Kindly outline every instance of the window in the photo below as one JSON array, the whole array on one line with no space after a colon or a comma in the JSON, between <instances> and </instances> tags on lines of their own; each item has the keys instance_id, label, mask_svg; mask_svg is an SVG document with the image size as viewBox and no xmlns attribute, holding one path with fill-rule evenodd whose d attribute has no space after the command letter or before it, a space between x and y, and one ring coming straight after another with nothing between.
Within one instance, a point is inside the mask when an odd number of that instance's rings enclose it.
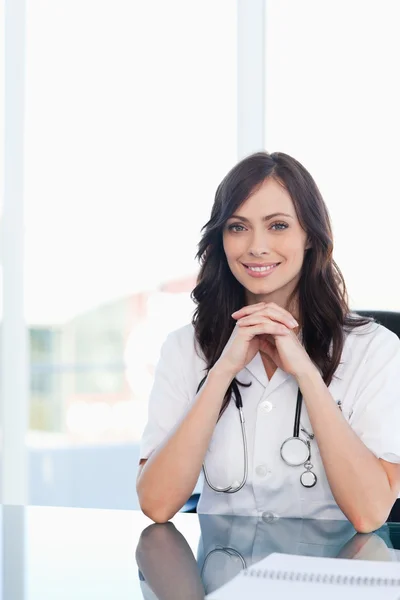
<instances>
[{"instance_id":1,"label":"window","mask_svg":"<svg viewBox=\"0 0 400 600\"><path fill-rule=\"evenodd\" d=\"M113 496L101 498L94 477L102 481L116 474L89 468L85 457L73 464L78 452L102 447L127 449L119 481L125 480L137 463L138 444L147 416L147 399L160 347L168 332L190 321L193 308L189 295L195 281L198 266L194 259L202 225L207 221L217 185L236 159L236 4L226 0L189 3L183 0L147 2L78 0L38 0L27 2L25 164L26 237L25 241L26 293L25 310L30 329L32 367L29 446L35 454L31 476L31 502L112 507L116 496L125 496L127 505L132 505L128 492L112 479ZM57 488L56 481L72 481Z\"/></svg>"},{"instance_id":2,"label":"window","mask_svg":"<svg viewBox=\"0 0 400 600\"><path fill-rule=\"evenodd\" d=\"M396 77L400 47L398 32L400 4L394 0L387 0L383 2L354 0L329 2L284 0L274 0L266 2L266 148L271 151L284 151L299 159L314 177L328 206L333 223L335 244L334 257L343 273L350 296L351 308L400 310L400 286L395 271L400 210L397 180L399 153L400 119L399 114L400 92Z\"/></svg>"}]
</instances>

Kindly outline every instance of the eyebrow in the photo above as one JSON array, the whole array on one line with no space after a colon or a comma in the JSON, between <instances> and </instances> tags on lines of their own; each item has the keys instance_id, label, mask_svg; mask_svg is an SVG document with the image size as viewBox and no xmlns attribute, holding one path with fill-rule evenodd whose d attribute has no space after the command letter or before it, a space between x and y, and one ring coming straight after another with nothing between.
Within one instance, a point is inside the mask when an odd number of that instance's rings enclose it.
<instances>
[{"instance_id":1,"label":"eyebrow","mask_svg":"<svg viewBox=\"0 0 400 600\"><path fill-rule=\"evenodd\" d=\"M286 213L277 212L263 217L262 219L263 221L267 221L277 216L285 216L293 219L294 218L290 215ZM242 221L249 223L249 219L239 215L232 215L232 216L228 218L231 219L235 218Z\"/></svg>"}]
</instances>

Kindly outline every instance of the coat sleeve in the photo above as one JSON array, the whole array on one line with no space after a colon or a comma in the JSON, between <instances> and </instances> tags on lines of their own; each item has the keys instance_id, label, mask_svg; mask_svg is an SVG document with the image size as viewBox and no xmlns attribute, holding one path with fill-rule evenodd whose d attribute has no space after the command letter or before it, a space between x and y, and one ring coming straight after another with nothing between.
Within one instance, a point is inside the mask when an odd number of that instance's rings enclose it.
<instances>
[{"instance_id":1,"label":"coat sleeve","mask_svg":"<svg viewBox=\"0 0 400 600\"><path fill-rule=\"evenodd\" d=\"M150 393L148 405L148 420L143 433L140 446L140 459L147 459L150 455L166 438L185 413L189 404L189 395L184 375L184 368L185 362L176 331L168 335L161 348L160 355L156 368L153 385Z\"/></svg>"},{"instance_id":2,"label":"coat sleeve","mask_svg":"<svg viewBox=\"0 0 400 600\"><path fill-rule=\"evenodd\" d=\"M394 333L381 326L379 334L375 336L371 343L367 357L363 365L363 371L359 388L349 423L364 443L377 457L393 463L400 463L400 340Z\"/></svg>"}]
</instances>

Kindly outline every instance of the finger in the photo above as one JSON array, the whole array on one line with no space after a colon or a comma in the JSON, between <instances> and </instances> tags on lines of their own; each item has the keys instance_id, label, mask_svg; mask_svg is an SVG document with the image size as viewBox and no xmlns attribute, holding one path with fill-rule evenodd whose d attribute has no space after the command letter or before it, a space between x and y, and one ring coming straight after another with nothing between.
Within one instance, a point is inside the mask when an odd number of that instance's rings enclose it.
<instances>
[{"instance_id":1,"label":"finger","mask_svg":"<svg viewBox=\"0 0 400 600\"><path fill-rule=\"evenodd\" d=\"M241 318L259 313L263 314L267 317L284 323L291 327L299 326L298 322L294 318L289 312L276 305L269 304L259 307L253 309L253 305L248 307L244 307L238 311L232 314L233 318L237 320Z\"/></svg>"},{"instance_id":2,"label":"finger","mask_svg":"<svg viewBox=\"0 0 400 600\"><path fill-rule=\"evenodd\" d=\"M289 311L280 306L275 303L267 303L267 308L274 310L284 315L288 318L294 323L298 326L300 325Z\"/></svg>"},{"instance_id":3,"label":"finger","mask_svg":"<svg viewBox=\"0 0 400 600\"><path fill-rule=\"evenodd\" d=\"M267 316L274 318L280 321L293 323L296 327L299 325L291 314L291 313L274 303L259 303L256 305L250 305L232 313L232 318L238 319L255 313L261 311Z\"/></svg>"},{"instance_id":4,"label":"finger","mask_svg":"<svg viewBox=\"0 0 400 600\"><path fill-rule=\"evenodd\" d=\"M267 334L266 334L262 336L261 337L260 339L264 341L265 340L271 344L275 347L276 347L276 341L273 335Z\"/></svg>"},{"instance_id":5,"label":"finger","mask_svg":"<svg viewBox=\"0 0 400 600\"><path fill-rule=\"evenodd\" d=\"M243 307L230 315L235 317L233 318L239 318L242 316L248 315L258 311L259 310L266 307L268 305L264 302L260 302L260 303L250 305Z\"/></svg>"},{"instance_id":6,"label":"finger","mask_svg":"<svg viewBox=\"0 0 400 600\"><path fill-rule=\"evenodd\" d=\"M295 322L291 319L286 318L279 314L269 314L266 316L263 311L244 317L237 320L237 324L240 326L257 325L255 324L261 323L268 319L277 321L283 324L290 329L294 329L296 326Z\"/></svg>"},{"instance_id":7,"label":"finger","mask_svg":"<svg viewBox=\"0 0 400 600\"><path fill-rule=\"evenodd\" d=\"M254 336L259 335L267 334L276 335L286 335L290 332L285 326L273 321L266 321L263 323L259 323L253 326L243 327L239 328L239 332L243 335L248 339L252 339Z\"/></svg>"},{"instance_id":8,"label":"finger","mask_svg":"<svg viewBox=\"0 0 400 600\"><path fill-rule=\"evenodd\" d=\"M279 353L274 345L269 341L265 339L261 339L259 344L259 348L261 352L268 355L275 363L275 364L278 362L279 358Z\"/></svg>"}]
</instances>

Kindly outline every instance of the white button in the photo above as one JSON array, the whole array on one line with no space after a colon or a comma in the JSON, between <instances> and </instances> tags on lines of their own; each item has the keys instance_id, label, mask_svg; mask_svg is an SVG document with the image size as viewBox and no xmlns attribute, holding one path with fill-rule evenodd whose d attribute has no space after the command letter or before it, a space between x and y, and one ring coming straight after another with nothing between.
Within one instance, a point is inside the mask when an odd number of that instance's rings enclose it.
<instances>
[{"instance_id":1,"label":"white button","mask_svg":"<svg viewBox=\"0 0 400 600\"><path fill-rule=\"evenodd\" d=\"M255 470L257 475L261 477L265 477L268 473L269 472L267 466L264 464L257 466Z\"/></svg>"},{"instance_id":2,"label":"white button","mask_svg":"<svg viewBox=\"0 0 400 600\"><path fill-rule=\"evenodd\" d=\"M262 513L262 518L265 522L270 523L275 521L280 518L279 517L277 514L269 511L266 511Z\"/></svg>"},{"instance_id":3,"label":"white button","mask_svg":"<svg viewBox=\"0 0 400 600\"><path fill-rule=\"evenodd\" d=\"M274 406L270 401L266 400L261 403L260 406L264 412L268 413L272 410Z\"/></svg>"}]
</instances>

